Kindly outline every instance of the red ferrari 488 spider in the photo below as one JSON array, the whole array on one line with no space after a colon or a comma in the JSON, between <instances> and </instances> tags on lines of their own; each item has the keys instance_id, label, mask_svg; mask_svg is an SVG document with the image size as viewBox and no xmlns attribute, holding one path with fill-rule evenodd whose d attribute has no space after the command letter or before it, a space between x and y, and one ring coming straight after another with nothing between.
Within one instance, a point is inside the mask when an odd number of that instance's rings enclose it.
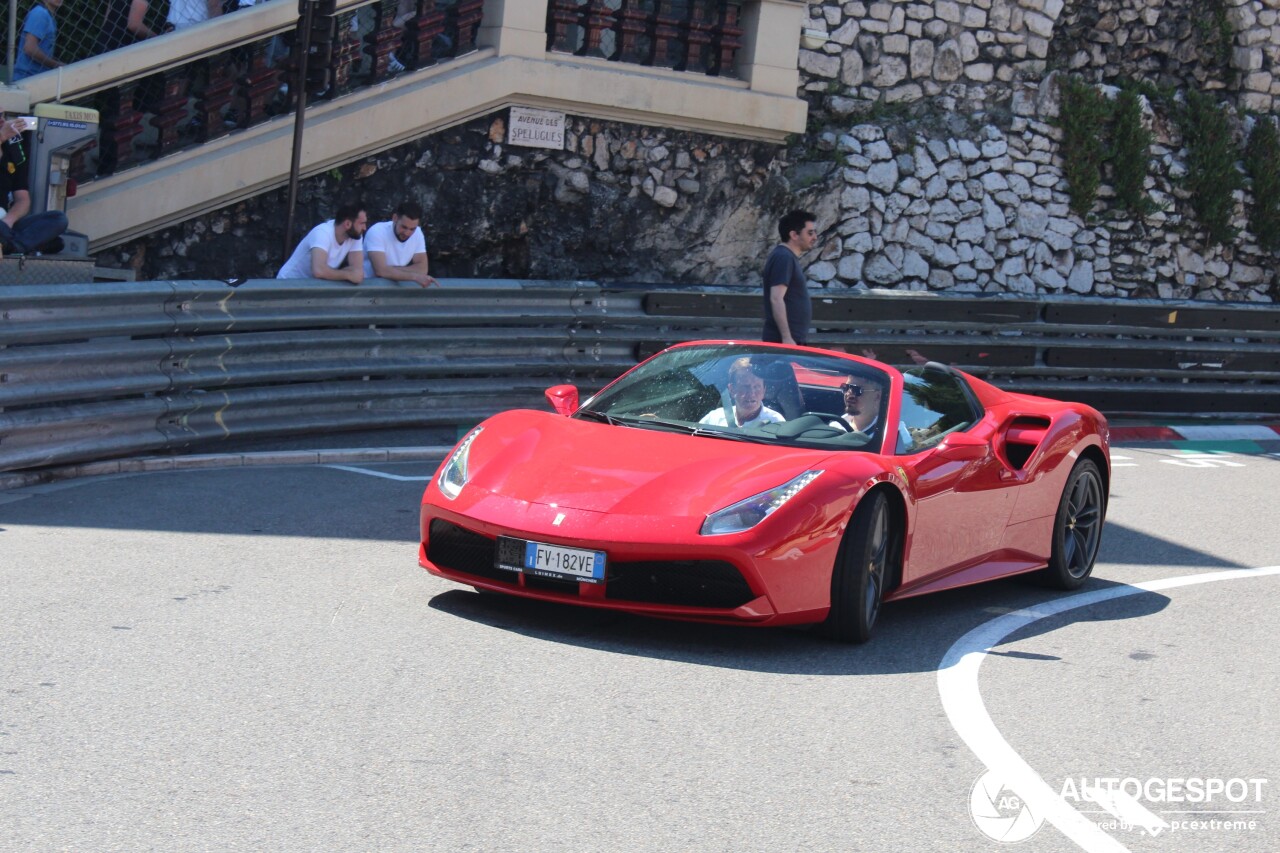
<instances>
[{"instance_id":1,"label":"red ferrari 488 spider","mask_svg":"<svg viewBox=\"0 0 1280 853\"><path fill-rule=\"evenodd\" d=\"M699 342L674 346L645 361L581 404L574 386L557 386L546 391L556 413L517 409L491 417L465 435L433 477L422 499L420 564L434 574L487 591L676 619L766 625L815 623L833 639L858 643L869 638L883 602L1021 573L1037 572L1054 587L1076 589L1090 576L1099 545L1109 491L1109 440L1106 419L1088 406L1007 392L953 368L931 362L902 372L874 360L818 349L757 343Z\"/></svg>"}]
</instances>

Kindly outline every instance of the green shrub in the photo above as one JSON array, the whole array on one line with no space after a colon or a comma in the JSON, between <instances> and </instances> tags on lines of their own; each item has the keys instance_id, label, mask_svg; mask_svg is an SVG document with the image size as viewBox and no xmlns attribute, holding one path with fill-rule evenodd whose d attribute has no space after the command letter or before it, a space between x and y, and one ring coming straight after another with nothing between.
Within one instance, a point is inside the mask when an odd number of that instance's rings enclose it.
<instances>
[{"instance_id":1,"label":"green shrub","mask_svg":"<svg viewBox=\"0 0 1280 853\"><path fill-rule=\"evenodd\" d=\"M1224 109L1213 97L1190 89L1186 94L1186 102L1180 113L1180 123L1188 153L1185 183L1191 194L1191 201L1199 221L1214 243L1227 244L1235 239L1236 233L1230 223L1234 207L1233 192L1243 187L1243 178L1236 165L1240 155Z\"/></svg>"},{"instance_id":2,"label":"green shrub","mask_svg":"<svg viewBox=\"0 0 1280 853\"><path fill-rule=\"evenodd\" d=\"M1062 75L1058 81L1061 102L1058 123L1063 132L1062 153L1064 160L1064 174L1069 186L1070 209L1082 218L1086 218L1094 206L1101 177L1101 167L1105 157L1103 131L1110 109L1106 99L1091 85L1079 78Z\"/></svg>"},{"instance_id":3,"label":"green shrub","mask_svg":"<svg viewBox=\"0 0 1280 853\"><path fill-rule=\"evenodd\" d=\"M1274 252L1280 248L1280 137L1277 133L1275 117L1260 116L1249 138L1245 151L1245 165L1250 181L1253 197L1253 204L1250 210L1250 228L1263 249Z\"/></svg>"},{"instance_id":4,"label":"green shrub","mask_svg":"<svg viewBox=\"0 0 1280 853\"><path fill-rule=\"evenodd\" d=\"M1112 132L1113 143L1110 157L1117 203L1132 216L1143 217L1154 211L1156 207L1147 194L1144 186L1149 166L1149 150L1153 135L1142 124L1142 108L1139 93L1129 88L1123 88L1118 96L1114 108L1114 122Z\"/></svg>"},{"instance_id":5,"label":"green shrub","mask_svg":"<svg viewBox=\"0 0 1280 853\"><path fill-rule=\"evenodd\" d=\"M1201 50L1209 63L1217 67L1228 81L1232 81L1237 73L1230 63L1235 37L1235 32L1228 15L1226 5L1222 0L1207 0L1203 7L1195 17L1198 37Z\"/></svg>"}]
</instances>

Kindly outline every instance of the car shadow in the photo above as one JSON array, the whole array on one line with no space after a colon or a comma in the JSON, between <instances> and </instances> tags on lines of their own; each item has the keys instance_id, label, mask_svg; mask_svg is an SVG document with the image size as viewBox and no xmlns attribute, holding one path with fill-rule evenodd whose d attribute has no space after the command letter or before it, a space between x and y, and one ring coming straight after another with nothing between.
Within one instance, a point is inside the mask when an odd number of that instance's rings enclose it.
<instances>
[{"instance_id":1,"label":"car shadow","mask_svg":"<svg viewBox=\"0 0 1280 853\"><path fill-rule=\"evenodd\" d=\"M435 596L429 606L454 616L540 640L616 653L758 672L819 675L891 674L934 672L949 649L965 633L1001 615L1081 593L1127 586L1107 577L1109 567L1130 564L1211 570L1243 568L1240 564L1111 523L1105 531L1097 572L1078 593L1048 590L1028 577L1010 578L885 604L871 642L857 647L833 643L806 628L771 629L679 622L501 595L452 590ZM1171 600L1160 593L1134 592L1037 620L1005 638L1001 647L1077 624L1142 618L1162 611ZM996 648L990 654L1037 661L1058 660L1052 656Z\"/></svg>"},{"instance_id":2,"label":"car shadow","mask_svg":"<svg viewBox=\"0 0 1280 853\"><path fill-rule=\"evenodd\" d=\"M870 643L854 646L829 641L808 628L764 628L679 622L562 604L454 589L432 597L430 607L456 617L539 640L620 654L755 672L815 675L904 674L935 671L949 648L965 633L1000 615L1074 594L1050 591L1019 579L1011 579L885 604ZM1005 642L1049 632L1075 623L1138 618L1164 610L1170 599L1157 593L1136 593L1041 620L1020 630ZM1125 585L1093 578L1081 591L1099 590ZM1023 653L1009 653L1013 657L1028 657Z\"/></svg>"}]
</instances>

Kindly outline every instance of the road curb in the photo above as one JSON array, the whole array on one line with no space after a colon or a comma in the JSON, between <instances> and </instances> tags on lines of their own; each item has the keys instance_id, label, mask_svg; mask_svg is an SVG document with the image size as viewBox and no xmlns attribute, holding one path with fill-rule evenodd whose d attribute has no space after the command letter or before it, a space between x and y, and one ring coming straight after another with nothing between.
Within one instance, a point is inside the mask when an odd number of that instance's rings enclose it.
<instances>
[{"instance_id":1,"label":"road curb","mask_svg":"<svg viewBox=\"0 0 1280 853\"><path fill-rule=\"evenodd\" d=\"M1184 442L1228 442L1241 441L1264 442L1280 442L1280 425L1251 424L1177 424L1173 425L1144 425L1114 426L1110 428L1111 442L1117 444Z\"/></svg>"}]
</instances>

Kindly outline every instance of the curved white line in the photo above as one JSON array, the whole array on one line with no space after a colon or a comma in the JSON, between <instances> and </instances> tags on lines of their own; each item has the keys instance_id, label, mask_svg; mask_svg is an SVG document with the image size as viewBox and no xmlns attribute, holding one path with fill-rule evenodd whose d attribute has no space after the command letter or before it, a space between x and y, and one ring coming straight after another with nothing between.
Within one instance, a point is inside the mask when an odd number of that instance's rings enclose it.
<instances>
[{"instance_id":1,"label":"curved white line","mask_svg":"<svg viewBox=\"0 0 1280 853\"><path fill-rule=\"evenodd\" d=\"M1276 575L1280 575L1280 565L1255 569L1233 570L1170 578L1097 590L1063 598L1001 616L971 630L950 647L939 666L938 681L942 704L953 727L986 768L1001 773L1007 784L1029 805L1033 813L1042 815L1080 847L1090 853L1127 853L1127 848L1086 818L1059 796L1004 739L988 714L979 691L978 670L988 651L1010 634L1031 623L1063 612L1130 595L1204 583Z\"/></svg>"}]
</instances>

